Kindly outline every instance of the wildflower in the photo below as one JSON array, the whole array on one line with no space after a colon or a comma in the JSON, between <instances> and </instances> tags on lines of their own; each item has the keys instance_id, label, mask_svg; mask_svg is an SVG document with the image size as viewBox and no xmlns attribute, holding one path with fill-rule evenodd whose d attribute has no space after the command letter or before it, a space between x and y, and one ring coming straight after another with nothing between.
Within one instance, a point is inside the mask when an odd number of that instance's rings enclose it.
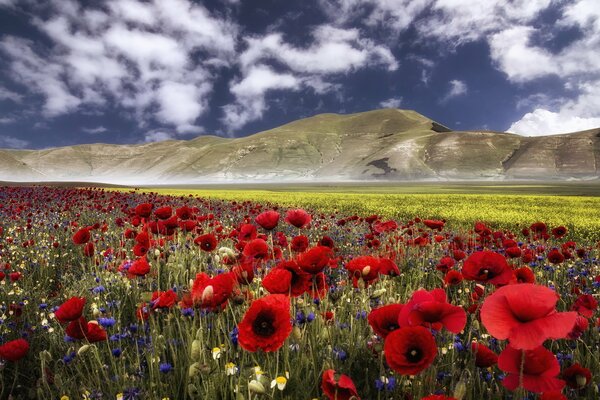
<instances>
[{"instance_id":1,"label":"wildflower","mask_svg":"<svg viewBox=\"0 0 600 400\"><path fill-rule=\"evenodd\" d=\"M254 352L260 349L266 352L271 352L279 349L292 331L292 325L290 321L290 314L289 309L290 305L289 298L283 295L277 294L273 294L264 297L253 302L241 321L238 325L239 332L238 339L241 346L248 351Z\"/></svg>"},{"instance_id":2,"label":"wildflower","mask_svg":"<svg viewBox=\"0 0 600 400\"><path fill-rule=\"evenodd\" d=\"M354 383L350 377L344 374L338 375L333 369L329 369L323 372L321 386L322 390L329 400L348 400L351 398L359 399L358 393L354 384Z\"/></svg>"},{"instance_id":3,"label":"wildflower","mask_svg":"<svg viewBox=\"0 0 600 400\"><path fill-rule=\"evenodd\" d=\"M402 375L416 375L431 365L437 354L437 347L434 339L430 331L421 326L410 326L395 330L386 337L384 345L384 352L387 363L393 370Z\"/></svg>"},{"instance_id":4,"label":"wildflower","mask_svg":"<svg viewBox=\"0 0 600 400\"><path fill-rule=\"evenodd\" d=\"M272 380L270 387L273 388L277 385L278 390L282 391L285 389L287 382L289 378L289 372L286 372L285 376L279 376Z\"/></svg>"},{"instance_id":5,"label":"wildflower","mask_svg":"<svg viewBox=\"0 0 600 400\"><path fill-rule=\"evenodd\" d=\"M541 346L530 350L518 350L514 348L509 344L501 354L498 359L498 367L508 374L501 383L509 390L515 390L520 386L529 391L536 393L546 392L560 390L565 386L565 381L556 378L560 371L559 363L553 353Z\"/></svg>"},{"instance_id":6,"label":"wildflower","mask_svg":"<svg viewBox=\"0 0 600 400\"><path fill-rule=\"evenodd\" d=\"M166 363L161 363L159 366L159 371L164 374L166 374L172 371L173 370L173 366L169 363L165 362Z\"/></svg>"},{"instance_id":7,"label":"wildflower","mask_svg":"<svg viewBox=\"0 0 600 400\"><path fill-rule=\"evenodd\" d=\"M229 362L225 364L225 374L229 376L237 374L238 370L239 370L237 366L233 363L231 362Z\"/></svg>"}]
</instances>

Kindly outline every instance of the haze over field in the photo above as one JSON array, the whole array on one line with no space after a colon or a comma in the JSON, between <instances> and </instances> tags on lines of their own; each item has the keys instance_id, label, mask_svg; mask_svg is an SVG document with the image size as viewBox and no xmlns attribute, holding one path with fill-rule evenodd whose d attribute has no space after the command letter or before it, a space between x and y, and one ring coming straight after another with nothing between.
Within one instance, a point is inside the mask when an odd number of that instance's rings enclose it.
<instances>
[{"instance_id":1,"label":"haze over field","mask_svg":"<svg viewBox=\"0 0 600 400\"><path fill-rule=\"evenodd\" d=\"M192 140L175 140L139 145L111 145L103 144L81 145L40 150L0 150L0 181L77 181L143 185L156 184L263 181L374 181L447 180L566 179L597 180L600 175L600 129L561 135L529 137L500 132L478 131L454 131L412 110L383 109L349 115L323 114L297 121L243 138L233 139L214 136L200 136Z\"/></svg>"}]
</instances>

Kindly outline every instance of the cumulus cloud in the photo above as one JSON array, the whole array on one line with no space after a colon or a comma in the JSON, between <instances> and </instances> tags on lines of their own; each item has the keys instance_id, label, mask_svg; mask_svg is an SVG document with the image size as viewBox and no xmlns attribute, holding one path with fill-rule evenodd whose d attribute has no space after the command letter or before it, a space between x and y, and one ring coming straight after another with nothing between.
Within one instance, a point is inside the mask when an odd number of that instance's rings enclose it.
<instances>
[{"instance_id":1,"label":"cumulus cloud","mask_svg":"<svg viewBox=\"0 0 600 400\"><path fill-rule=\"evenodd\" d=\"M400 108L403 98L401 97L393 97L379 103L380 106L384 108Z\"/></svg>"},{"instance_id":2,"label":"cumulus cloud","mask_svg":"<svg viewBox=\"0 0 600 400\"><path fill-rule=\"evenodd\" d=\"M543 109L537 109L524 115L520 120L513 123L506 132L516 133L527 136L539 136L566 133L596 128L600 127L600 117L592 118L584 118L573 115L565 116L565 113L551 111Z\"/></svg>"},{"instance_id":3,"label":"cumulus cloud","mask_svg":"<svg viewBox=\"0 0 600 400\"><path fill-rule=\"evenodd\" d=\"M90 7L82 8L76 1L51 2L45 18L35 17L32 22L51 40L51 46L46 47L14 36L5 36L0 43L0 51L10 59L10 77L44 97L43 112L50 117L109 103L116 103L131 111L142 127L152 120L174 127L178 133L198 132L197 119L207 111L207 101L212 88L214 75L219 69L232 63L235 58L235 47L238 29L237 24L222 16L213 15L204 7L189 0L108 0L94 8Z\"/></svg>"},{"instance_id":4,"label":"cumulus cloud","mask_svg":"<svg viewBox=\"0 0 600 400\"><path fill-rule=\"evenodd\" d=\"M12 136L0 135L0 148L25 149L30 143L29 142L24 140L13 137Z\"/></svg>"},{"instance_id":5,"label":"cumulus cloud","mask_svg":"<svg viewBox=\"0 0 600 400\"><path fill-rule=\"evenodd\" d=\"M144 141L145 143L160 142L160 141L173 140L175 139L175 134L162 131L155 131L153 132L149 132L145 134Z\"/></svg>"},{"instance_id":6,"label":"cumulus cloud","mask_svg":"<svg viewBox=\"0 0 600 400\"><path fill-rule=\"evenodd\" d=\"M267 93L274 90L297 90L309 88L320 94L340 90L340 86L329 79L337 74L346 74L370 66L382 68L392 71L398 69L398 63L389 48L362 37L358 29L342 29L327 25L321 25L314 28L311 32L313 40L307 47L298 47L286 42L282 34L277 32L246 39L246 49L241 53L239 60L242 76L230 83L230 91L235 97L235 102L224 107L223 123L230 129L237 129L249 122L260 118L268 108L265 99ZM283 71L277 71L267 64L274 61L283 66Z\"/></svg>"}]
</instances>

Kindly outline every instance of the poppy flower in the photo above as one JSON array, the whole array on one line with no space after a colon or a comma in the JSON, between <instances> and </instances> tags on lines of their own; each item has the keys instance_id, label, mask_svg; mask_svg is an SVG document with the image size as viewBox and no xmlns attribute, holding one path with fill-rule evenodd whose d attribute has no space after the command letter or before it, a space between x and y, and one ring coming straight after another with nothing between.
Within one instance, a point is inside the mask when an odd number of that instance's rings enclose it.
<instances>
[{"instance_id":1,"label":"poppy flower","mask_svg":"<svg viewBox=\"0 0 600 400\"><path fill-rule=\"evenodd\" d=\"M399 328L398 319L401 309L402 311L403 304L391 304L382 306L372 310L368 316L368 322L374 332L383 338L385 338L393 331Z\"/></svg>"},{"instance_id":2,"label":"poppy flower","mask_svg":"<svg viewBox=\"0 0 600 400\"><path fill-rule=\"evenodd\" d=\"M563 254L557 249L553 249L548 253L547 257L548 261L553 264L559 264L563 262L565 258Z\"/></svg>"},{"instance_id":3,"label":"poppy flower","mask_svg":"<svg viewBox=\"0 0 600 400\"><path fill-rule=\"evenodd\" d=\"M216 249L218 242L216 236L213 234L208 233L197 237L194 241L194 243L198 245L203 251L210 252Z\"/></svg>"},{"instance_id":4,"label":"poppy flower","mask_svg":"<svg viewBox=\"0 0 600 400\"><path fill-rule=\"evenodd\" d=\"M458 333L463 329L466 323L466 313L462 307L455 306L447 302L445 290L441 289L435 289L429 292L426 290L418 290L414 292L409 301L401 310L398 321L400 326L415 326L420 325L434 329L439 330L444 327L451 332Z\"/></svg>"},{"instance_id":5,"label":"poppy flower","mask_svg":"<svg viewBox=\"0 0 600 400\"><path fill-rule=\"evenodd\" d=\"M85 317L81 316L76 320L71 321L66 327L65 332L69 337L80 340L84 338L88 331L88 323Z\"/></svg>"},{"instance_id":6,"label":"poppy flower","mask_svg":"<svg viewBox=\"0 0 600 400\"><path fill-rule=\"evenodd\" d=\"M424 220L423 223L425 225L429 228L433 230L437 230L439 231L444 227L445 223L444 221L438 220Z\"/></svg>"},{"instance_id":7,"label":"poppy flower","mask_svg":"<svg viewBox=\"0 0 600 400\"><path fill-rule=\"evenodd\" d=\"M127 271L127 273L131 276L144 276L150 272L150 266L146 258L142 257L135 260L131 265Z\"/></svg>"},{"instance_id":8,"label":"poppy flower","mask_svg":"<svg viewBox=\"0 0 600 400\"><path fill-rule=\"evenodd\" d=\"M566 227L562 226L558 226L558 227L553 228L551 232L555 238L559 239L563 237L567 234L568 230Z\"/></svg>"},{"instance_id":9,"label":"poppy flower","mask_svg":"<svg viewBox=\"0 0 600 400\"><path fill-rule=\"evenodd\" d=\"M565 380L568 386L574 389L580 389L586 386L590 383L592 376L591 371L588 369L583 367L578 363L576 363L564 370L561 375L561 378Z\"/></svg>"},{"instance_id":10,"label":"poppy flower","mask_svg":"<svg viewBox=\"0 0 600 400\"><path fill-rule=\"evenodd\" d=\"M203 308L216 309L221 306L224 306L227 301L231 296L235 285L236 279L231 273L223 273L211 278L204 273L197 274L192 287L192 299L194 304Z\"/></svg>"},{"instance_id":11,"label":"poppy flower","mask_svg":"<svg viewBox=\"0 0 600 400\"><path fill-rule=\"evenodd\" d=\"M94 243L90 242L89 242L84 245L83 252L86 257L92 257L94 256L95 246L94 248Z\"/></svg>"},{"instance_id":12,"label":"poppy flower","mask_svg":"<svg viewBox=\"0 0 600 400\"><path fill-rule=\"evenodd\" d=\"M168 206L158 207L154 212L154 214L158 219L162 220L166 220L172 216L172 208Z\"/></svg>"},{"instance_id":13,"label":"poppy flower","mask_svg":"<svg viewBox=\"0 0 600 400\"><path fill-rule=\"evenodd\" d=\"M176 214L180 220L187 220L191 218L193 214L193 210L189 207L187 206L183 206L176 209Z\"/></svg>"},{"instance_id":14,"label":"poppy flower","mask_svg":"<svg viewBox=\"0 0 600 400\"><path fill-rule=\"evenodd\" d=\"M384 345L384 355L389 366L397 373L403 375L416 375L430 366L433 362L437 354L437 346L433 337L429 330L421 326L408 326L393 331L386 337Z\"/></svg>"},{"instance_id":15,"label":"poppy flower","mask_svg":"<svg viewBox=\"0 0 600 400\"><path fill-rule=\"evenodd\" d=\"M251 259L267 259L269 251L268 245L265 240L261 239L254 239L249 242L244 246L243 253L244 256Z\"/></svg>"},{"instance_id":16,"label":"poppy flower","mask_svg":"<svg viewBox=\"0 0 600 400\"><path fill-rule=\"evenodd\" d=\"M269 210L262 213L258 215L255 219L256 223L260 225L263 229L267 230L271 230L275 228L278 224L280 216L278 212L273 210Z\"/></svg>"},{"instance_id":17,"label":"poppy flower","mask_svg":"<svg viewBox=\"0 0 600 400\"><path fill-rule=\"evenodd\" d=\"M572 330L568 333L568 338L576 340L577 339L582 336L585 331L589 328L589 323L588 319L580 315L578 315L576 319L575 325L574 325Z\"/></svg>"},{"instance_id":18,"label":"poppy flower","mask_svg":"<svg viewBox=\"0 0 600 400\"><path fill-rule=\"evenodd\" d=\"M29 350L29 343L24 339L20 338L15 340L9 341L1 345L0 346L0 358L5 360L15 362L25 357Z\"/></svg>"},{"instance_id":19,"label":"poppy flower","mask_svg":"<svg viewBox=\"0 0 600 400\"><path fill-rule=\"evenodd\" d=\"M507 374L502 383L507 389L512 391L517 389L521 385L525 389L531 392L538 393L560 390L565 386L565 381L556 378L560 372L560 367L558 361L553 353L541 346L535 348L530 350L517 350L509 344L502 352L498 358L498 367Z\"/></svg>"},{"instance_id":20,"label":"poppy flower","mask_svg":"<svg viewBox=\"0 0 600 400\"><path fill-rule=\"evenodd\" d=\"M65 301L55 312L55 316L58 321L62 323L76 320L81 317L86 300L84 297L72 297Z\"/></svg>"},{"instance_id":21,"label":"poppy flower","mask_svg":"<svg viewBox=\"0 0 600 400\"><path fill-rule=\"evenodd\" d=\"M451 270L446 273L446 274L444 278L444 281L446 285L453 286L460 284L463 280L463 276L462 276L461 272L460 272L456 270Z\"/></svg>"},{"instance_id":22,"label":"poppy flower","mask_svg":"<svg viewBox=\"0 0 600 400\"><path fill-rule=\"evenodd\" d=\"M311 275L302 270L298 264L294 261L283 261L274 268L270 270L268 274L263 279L262 284L271 294L289 294L293 296L299 296L306 292L310 287Z\"/></svg>"},{"instance_id":23,"label":"poppy flower","mask_svg":"<svg viewBox=\"0 0 600 400\"><path fill-rule=\"evenodd\" d=\"M72 239L73 243L77 245L81 245L86 243L91 239L90 228L86 227L87 228L82 228L77 231L73 236Z\"/></svg>"},{"instance_id":24,"label":"poppy flower","mask_svg":"<svg viewBox=\"0 0 600 400\"><path fill-rule=\"evenodd\" d=\"M527 267L522 267L517 269L513 270L513 278L512 278L510 283L535 283L535 276L531 268Z\"/></svg>"},{"instance_id":25,"label":"poppy flower","mask_svg":"<svg viewBox=\"0 0 600 400\"><path fill-rule=\"evenodd\" d=\"M332 251L329 247L321 246L316 246L301 254L297 258L297 262L300 268L304 271L310 274L316 274L323 271L323 270L328 264L332 255Z\"/></svg>"},{"instance_id":26,"label":"poppy flower","mask_svg":"<svg viewBox=\"0 0 600 400\"><path fill-rule=\"evenodd\" d=\"M107 340L107 334L105 330L101 327L99 325L96 321L90 321L87 325L87 332L85 335L86 339L91 343L93 343Z\"/></svg>"},{"instance_id":27,"label":"poppy flower","mask_svg":"<svg viewBox=\"0 0 600 400\"><path fill-rule=\"evenodd\" d=\"M149 203L143 203L138 205L137 205L134 210L135 214L139 217L142 218L146 218L150 216L153 208L153 204Z\"/></svg>"},{"instance_id":28,"label":"poppy flower","mask_svg":"<svg viewBox=\"0 0 600 400\"><path fill-rule=\"evenodd\" d=\"M472 342L471 345L471 351L475 356L475 366L482 368L488 368L496 364L498 360L498 355L496 354L486 346L480 343Z\"/></svg>"},{"instance_id":29,"label":"poppy flower","mask_svg":"<svg viewBox=\"0 0 600 400\"><path fill-rule=\"evenodd\" d=\"M303 235L298 235L292 239L290 246L291 250L296 253L300 253L306 251L309 246L309 240L307 236Z\"/></svg>"},{"instance_id":30,"label":"poppy flower","mask_svg":"<svg viewBox=\"0 0 600 400\"><path fill-rule=\"evenodd\" d=\"M520 248L516 246L514 246L507 248L505 251L507 255L511 258L517 258L521 256L522 252Z\"/></svg>"},{"instance_id":31,"label":"poppy flower","mask_svg":"<svg viewBox=\"0 0 600 400\"><path fill-rule=\"evenodd\" d=\"M279 294L271 294L253 301L242 320L238 325L238 340L241 347L248 351L253 352L260 350L267 352L272 352L278 350L283 344L291 332L292 328L289 309L290 305L289 299L287 296Z\"/></svg>"},{"instance_id":32,"label":"poppy flower","mask_svg":"<svg viewBox=\"0 0 600 400\"><path fill-rule=\"evenodd\" d=\"M258 234L257 229L254 225L248 224L242 224L238 230L237 231L237 236L239 241L247 241L252 240L257 238Z\"/></svg>"},{"instance_id":33,"label":"poppy flower","mask_svg":"<svg viewBox=\"0 0 600 400\"><path fill-rule=\"evenodd\" d=\"M173 306L177 301L177 295L171 288L167 291L157 291L153 292L151 300L152 307L153 309L160 308L169 308Z\"/></svg>"},{"instance_id":34,"label":"poppy flower","mask_svg":"<svg viewBox=\"0 0 600 400\"><path fill-rule=\"evenodd\" d=\"M575 324L577 313L573 312L556 312L555 307L559 297L554 291L547 287L528 283L505 286L497 290L486 298L481 309L481 321L489 333L497 339L509 339L513 348L530 350L538 347L548 338L557 339L567 337Z\"/></svg>"},{"instance_id":35,"label":"poppy flower","mask_svg":"<svg viewBox=\"0 0 600 400\"><path fill-rule=\"evenodd\" d=\"M481 283L489 283L495 285L507 285L512 277L512 270L503 256L497 253L490 251L479 251L472 254L465 260L461 271L463 275L464 279L471 280Z\"/></svg>"},{"instance_id":36,"label":"poppy flower","mask_svg":"<svg viewBox=\"0 0 600 400\"><path fill-rule=\"evenodd\" d=\"M333 369L328 369L323 372L321 388L329 400L344 400L355 399L360 400L357 390L351 378L344 374L338 375Z\"/></svg>"},{"instance_id":37,"label":"poppy flower","mask_svg":"<svg viewBox=\"0 0 600 400\"><path fill-rule=\"evenodd\" d=\"M577 312L583 316L587 318L591 318L598 306L598 302L591 295L587 294L582 294L578 298L571 307L571 310Z\"/></svg>"},{"instance_id":38,"label":"poppy flower","mask_svg":"<svg viewBox=\"0 0 600 400\"><path fill-rule=\"evenodd\" d=\"M440 271L445 273L449 271L455 264L456 262L453 258L448 256L445 256L441 258L436 267L436 269Z\"/></svg>"},{"instance_id":39,"label":"poppy flower","mask_svg":"<svg viewBox=\"0 0 600 400\"><path fill-rule=\"evenodd\" d=\"M285 221L290 224L298 228L303 228L307 226L311 221L311 216L305 210L301 209L293 209L287 211Z\"/></svg>"}]
</instances>

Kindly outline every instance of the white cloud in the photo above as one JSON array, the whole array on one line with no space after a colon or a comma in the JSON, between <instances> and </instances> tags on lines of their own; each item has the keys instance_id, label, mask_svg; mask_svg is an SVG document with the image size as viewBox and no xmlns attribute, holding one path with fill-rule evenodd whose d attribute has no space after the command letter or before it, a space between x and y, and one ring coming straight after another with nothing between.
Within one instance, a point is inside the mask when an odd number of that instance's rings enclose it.
<instances>
[{"instance_id":1,"label":"white cloud","mask_svg":"<svg viewBox=\"0 0 600 400\"><path fill-rule=\"evenodd\" d=\"M9 124L15 122L16 122L17 119L13 117L0 117L0 124Z\"/></svg>"},{"instance_id":2,"label":"white cloud","mask_svg":"<svg viewBox=\"0 0 600 400\"><path fill-rule=\"evenodd\" d=\"M108 132L108 129L103 126L97 126L99 127L91 128L82 128L82 131L86 133L94 135L94 134L98 134Z\"/></svg>"},{"instance_id":3,"label":"white cloud","mask_svg":"<svg viewBox=\"0 0 600 400\"><path fill-rule=\"evenodd\" d=\"M257 66L251 67L244 78L236 82L230 87L230 91L235 95L236 102L225 106L223 122L231 129L237 129L249 122L261 118L267 107L264 96L267 91L286 89L297 90L302 82L291 74L281 74L274 71L270 68L266 66Z\"/></svg>"},{"instance_id":4,"label":"white cloud","mask_svg":"<svg viewBox=\"0 0 600 400\"><path fill-rule=\"evenodd\" d=\"M0 135L0 148L6 148L21 149L25 148L30 144L28 141L9 136L4 135Z\"/></svg>"},{"instance_id":5,"label":"white cloud","mask_svg":"<svg viewBox=\"0 0 600 400\"><path fill-rule=\"evenodd\" d=\"M299 90L303 88L310 88L320 95L332 91L340 93L341 85L331 81L336 75L345 74L370 66L382 67L391 71L398 68L398 62L388 48L363 37L358 29L342 29L327 25L321 25L314 28L311 33L313 40L307 47L298 47L286 42L282 34L277 32L258 37L246 38L247 47L238 58L243 75L238 79L230 82L230 91L235 97L235 102L224 107L224 116L222 120L229 129L237 129L251 121L259 119L268 108L265 99L266 93L273 90ZM281 72L276 71L266 63L275 61L284 68Z\"/></svg>"},{"instance_id":6,"label":"white cloud","mask_svg":"<svg viewBox=\"0 0 600 400\"><path fill-rule=\"evenodd\" d=\"M543 109L537 109L526 114L518 121L511 125L507 132L515 133L528 136L540 136L574 132L579 131L596 128L600 127L600 117L590 118L584 118L572 115L562 112L554 112Z\"/></svg>"},{"instance_id":7,"label":"white cloud","mask_svg":"<svg viewBox=\"0 0 600 400\"><path fill-rule=\"evenodd\" d=\"M388 99L381 102L380 101L380 106L384 108L400 108L403 98L401 97L393 97Z\"/></svg>"},{"instance_id":8,"label":"white cloud","mask_svg":"<svg viewBox=\"0 0 600 400\"><path fill-rule=\"evenodd\" d=\"M50 2L47 11L48 19L33 18L32 22L51 39L52 45L47 47L6 35L0 44L0 51L9 57L10 77L44 96L44 113L48 116L62 115L87 106L115 103L132 111L142 128L152 119L171 126L181 133L198 131L197 119L207 111L207 101L212 89L215 71L234 62L238 26L225 17L213 15L204 7L189 0L109 0L95 8L82 8L76 1Z\"/></svg>"},{"instance_id":9,"label":"white cloud","mask_svg":"<svg viewBox=\"0 0 600 400\"><path fill-rule=\"evenodd\" d=\"M9 100L16 103L20 103L22 100L23 96L20 94L3 87L0 87L0 101L7 100Z\"/></svg>"},{"instance_id":10,"label":"white cloud","mask_svg":"<svg viewBox=\"0 0 600 400\"><path fill-rule=\"evenodd\" d=\"M149 143L153 142L157 142L169 140L174 140L175 138L175 134L162 131L157 131L153 132L150 132L145 135L144 142Z\"/></svg>"},{"instance_id":11,"label":"white cloud","mask_svg":"<svg viewBox=\"0 0 600 400\"><path fill-rule=\"evenodd\" d=\"M453 80L449 81L450 87L448 91L442 99L441 102L445 102L452 98L464 95L468 92L468 88L465 82L460 80Z\"/></svg>"}]
</instances>

